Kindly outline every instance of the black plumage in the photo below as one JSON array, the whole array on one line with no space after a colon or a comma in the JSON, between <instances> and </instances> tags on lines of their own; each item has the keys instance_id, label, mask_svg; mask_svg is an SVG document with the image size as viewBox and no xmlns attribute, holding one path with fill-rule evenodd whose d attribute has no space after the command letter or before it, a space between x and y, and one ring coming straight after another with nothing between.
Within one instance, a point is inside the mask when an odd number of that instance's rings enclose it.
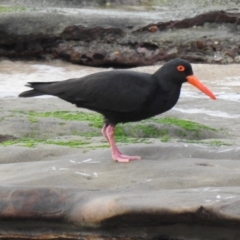
<instances>
[{"instance_id":1,"label":"black plumage","mask_svg":"<svg viewBox=\"0 0 240 240\"><path fill-rule=\"evenodd\" d=\"M55 82L31 82L26 85L34 89L19 94L19 97L31 97L45 95L53 95L74 104L78 107L85 108L98 112L104 116L105 120L105 124L103 131L110 125L114 130L114 126L119 123L138 121L160 114L172 108L177 102L179 98L182 84L185 82L189 82L197 87L215 100L214 95L194 77L190 63L181 59L175 59L168 62L153 74L142 73L138 72L122 70L116 70L97 73L78 78ZM108 135L103 133L111 145ZM114 159L121 162L121 159Z\"/></svg>"}]
</instances>

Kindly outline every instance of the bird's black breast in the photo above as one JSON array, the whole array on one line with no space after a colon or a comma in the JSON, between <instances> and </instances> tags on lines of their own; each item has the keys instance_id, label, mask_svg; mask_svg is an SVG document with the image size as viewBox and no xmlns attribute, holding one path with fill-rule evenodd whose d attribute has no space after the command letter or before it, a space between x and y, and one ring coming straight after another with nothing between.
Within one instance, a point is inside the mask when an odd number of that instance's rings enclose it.
<instances>
[{"instance_id":1,"label":"bird's black breast","mask_svg":"<svg viewBox=\"0 0 240 240\"><path fill-rule=\"evenodd\" d=\"M131 122L139 121L153 117L157 115L165 112L171 109L177 102L179 98L180 93L180 89L176 89L173 91L166 92L161 89L158 85L154 85L154 89L148 99L143 106L135 111L125 113L121 112L109 111L104 111L100 112L105 118L107 123L111 123L113 124Z\"/></svg>"},{"instance_id":2,"label":"bird's black breast","mask_svg":"<svg viewBox=\"0 0 240 240\"><path fill-rule=\"evenodd\" d=\"M157 90L156 87L156 82L150 74L140 73L128 71L113 71L111 72L101 73L91 76L78 83L80 86L76 89L74 95L72 91L71 96L75 96L73 102L79 107L87 108L93 110L102 114L109 122L113 123L137 121L145 118L147 108L154 98Z\"/></svg>"}]
</instances>

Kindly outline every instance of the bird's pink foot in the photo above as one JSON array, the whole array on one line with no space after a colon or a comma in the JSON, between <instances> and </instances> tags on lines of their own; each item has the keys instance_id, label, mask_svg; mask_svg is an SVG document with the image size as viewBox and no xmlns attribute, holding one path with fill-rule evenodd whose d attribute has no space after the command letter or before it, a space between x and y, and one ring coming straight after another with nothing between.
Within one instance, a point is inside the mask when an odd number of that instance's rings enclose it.
<instances>
[{"instance_id":1,"label":"bird's pink foot","mask_svg":"<svg viewBox=\"0 0 240 240\"><path fill-rule=\"evenodd\" d=\"M141 157L139 156L131 156L125 155L121 155L121 157L126 158L128 158L130 160L141 160Z\"/></svg>"},{"instance_id":2,"label":"bird's pink foot","mask_svg":"<svg viewBox=\"0 0 240 240\"><path fill-rule=\"evenodd\" d=\"M116 145L114 138L114 126L105 124L103 128L102 129L102 133L105 138L106 138L110 145L112 153L112 156L113 160L120 162L129 162L131 160L139 160L142 158L139 156L133 156L123 155L119 150Z\"/></svg>"},{"instance_id":3,"label":"bird's pink foot","mask_svg":"<svg viewBox=\"0 0 240 240\"><path fill-rule=\"evenodd\" d=\"M123 155L119 153L116 153L112 154L113 161L114 160L118 162L129 162L131 160L139 160L142 158L139 156L133 156Z\"/></svg>"}]
</instances>

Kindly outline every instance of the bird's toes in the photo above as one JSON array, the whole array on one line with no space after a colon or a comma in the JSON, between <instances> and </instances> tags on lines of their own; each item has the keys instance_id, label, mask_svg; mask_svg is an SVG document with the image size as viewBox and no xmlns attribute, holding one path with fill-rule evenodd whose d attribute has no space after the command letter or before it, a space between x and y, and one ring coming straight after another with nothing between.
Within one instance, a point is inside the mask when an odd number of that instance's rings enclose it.
<instances>
[{"instance_id":1,"label":"bird's toes","mask_svg":"<svg viewBox=\"0 0 240 240\"><path fill-rule=\"evenodd\" d=\"M118 158L113 159L118 162L128 163L129 161L129 159L127 158L118 157Z\"/></svg>"},{"instance_id":2,"label":"bird's toes","mask_svg":"<svg viewBox=\"0 0 240 240\"><path fill-rule=\"evenodd\" d=\"M120 154L118 155L111 156L114 158L112 159L118 162L129 162L131 160L139 160L142 158L139 156L129 156Z\"/></svg>"},{"instance_id":3,"label":"bird's toes","mask_svg":"<svg viewBox=\"0 0 240 240\"><path fill-rule=\"evenodd\" d=\"M141 160L141 157L139 156L133 156L121 155L121 157L126 158L130 160Z\"/></svg>"},{"instance_id":4,"label":"bird's toes","mask_svg":"<svg viewBox=\"0 0 240 240\"><path fill-rule=\"evenodd\" d=\"M114 154L113 156L112 154L112 159L118 162L126 162L124 163L129 162L130 159L126 156L124 156L120 154Z\"/></svg>"}]
</instances>

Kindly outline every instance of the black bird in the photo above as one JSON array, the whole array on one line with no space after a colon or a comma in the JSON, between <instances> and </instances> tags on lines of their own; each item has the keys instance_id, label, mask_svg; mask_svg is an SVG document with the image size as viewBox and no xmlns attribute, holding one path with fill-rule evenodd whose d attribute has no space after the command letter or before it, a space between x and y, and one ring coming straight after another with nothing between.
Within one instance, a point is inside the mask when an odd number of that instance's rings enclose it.
<instances>
[{"instance_id":1,"label":"black bird","mask_svg":"<svg viewBox=\"0 0 240 240\"><path fill-rule=\"evenodd\" d=\"M210 97L215 100L216 98L213 93L194 76L192 68L189 62L181 59L175 59L168 62L153 74L142 73L138 72L122 70L118 70L96 73L86 76L78 78L55 82L31 82L26 85L34 89L20 93L19 97L32 97L44 95L53 95L74 104L78 107L85 108L98 112L104 116L105 123L102 129L102 133L109 143L112 151L112 157L115 161L122 162L129 162L127 161L141 158L138 156L127 156L122 154L117 147L114 138L114 128L118 123L122 123L138 121L149 118L169 110L176 104L179 98L182 84L187 82L193 85Z\"/></svg>"}]
</instances>

